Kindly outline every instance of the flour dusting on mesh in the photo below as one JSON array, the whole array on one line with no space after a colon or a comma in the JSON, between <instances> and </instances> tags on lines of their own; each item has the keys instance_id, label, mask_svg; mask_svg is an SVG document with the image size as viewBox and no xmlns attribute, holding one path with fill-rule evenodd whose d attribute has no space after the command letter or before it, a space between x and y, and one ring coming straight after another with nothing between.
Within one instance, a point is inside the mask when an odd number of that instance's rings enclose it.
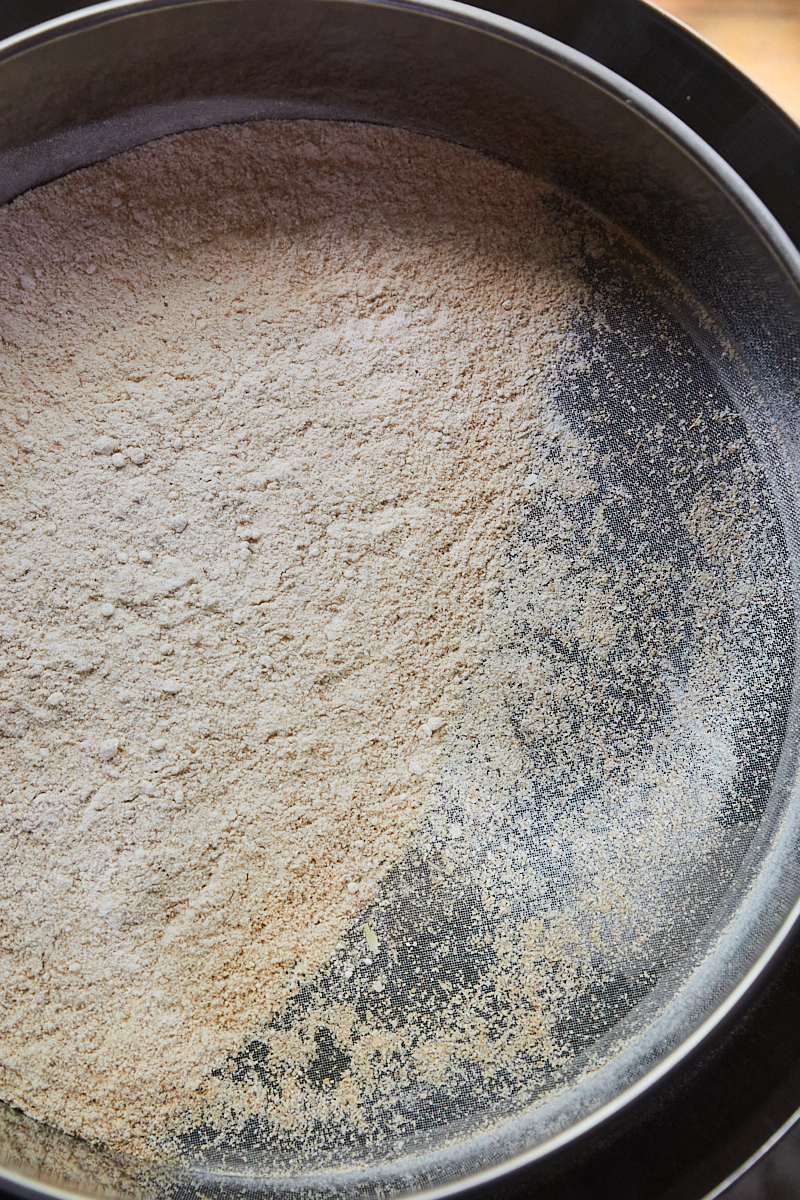
<instances>
[{"instance_id":1,"label":"flour dusting on mesh","mask_svg":"<svg viewBox=\"0 0 800 1200\"><path fill-rule=\"evenodd\" d=\"M680 970L739 868L770 793L788 704L791 591L781 522L754 447L720 380L674 315L681 302L634 286L612 231L529 177L466 150L389 129L297 121L180 134L80 172L0 210L4 391L0 751L4 915L2 1095L34 1118L145 1158L255 1174L302 1191L302 1172L368 1168L457 1145L561 1094L603 1062L636 1007Z\"/></svg>"}]
</instances>

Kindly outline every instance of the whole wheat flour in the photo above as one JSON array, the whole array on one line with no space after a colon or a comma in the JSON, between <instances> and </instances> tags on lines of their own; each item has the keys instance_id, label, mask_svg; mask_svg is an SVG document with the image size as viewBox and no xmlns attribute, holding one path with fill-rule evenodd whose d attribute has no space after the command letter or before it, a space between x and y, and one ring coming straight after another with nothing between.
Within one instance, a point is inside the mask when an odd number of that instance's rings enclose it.
<instances>
[{"instance_id":1,"label":"whole wheat flour","mask_svg":"<svg viewBox=\"0 0 800 1200\"><path fill-rule=\"evenodd\" d=\"M651 1023L683 991L739 905L738 876L770 797L792 688L792 583L783 528L766 470L711 351L698 354L694 302L609 226L526 176L468 151L389 129L304 122L231 127L168 138L39 190L0 211L3 438L0 567L0 851L2 890L0 1094L32 1116L122 1150L295 1189L310 1172L341 1191L343 1170L396 1170L402 1189L458 1178L474 1136L481 1165L550 1136L617 1092L616 1056L652 1066ZM0 1106L0 1134L33 1163L61 1158L82 1177L89 1148L38 1134ZM92 1178L115 1177L122 1157L99 1155Z\"/></svg>"},{"instance_id":2,"label":"whole wheat flour","mask_svg":"<svg viewBox=\"0 0 800 1200\"><path fill-rule=\"evenodd\" d=\"M406 849L421 816L468 679L485 651L484 620L499 586L503 540L512 527L535 432L544 445L555 420L544 387L580 298L575 239L537 182L472 152L388 129L301 122L230 127L167 138L29 194L1 211L2 473L0 775L3 939L0 1092L25 1112L88 1138L141 1151L176 1113L195 1110L209 1094L211 1073L323 963Z\"/></svg>"}]
</instances>

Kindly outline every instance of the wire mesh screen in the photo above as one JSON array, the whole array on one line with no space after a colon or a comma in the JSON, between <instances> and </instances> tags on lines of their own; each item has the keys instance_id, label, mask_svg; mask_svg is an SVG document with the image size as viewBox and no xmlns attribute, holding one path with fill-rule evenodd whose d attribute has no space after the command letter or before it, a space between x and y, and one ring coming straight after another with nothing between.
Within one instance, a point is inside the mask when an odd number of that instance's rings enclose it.
<instances>
[{"instance_id":1,"label":"wire mesh screen","mask_svg":"<svg viewBox=\"0 0 800 1200\"><path fill-rule=\"evenodd\" d=\"M588 300L553 392L553 428L533 450L519 520L500 567L493 629L458 722L447 737L435 799L411 849L320 973L237 1054L217 1066L226 1102L212 1116L169 1137L178 1159L221 1194L267 1176L276 1194L329 1190L380 1194L438 1182L490 1164L500 1151L529 1147L611 1098L622 1081L601 1068L628 1053L628 1084L669 1046L653 1044L651 1024L678 997L709 985L701 969L726 928L751 957L758 939L735 925L771 845L776 813L768 807L787 728L794 674L794 582L770 452L742 416L742 396L754 397L742 365L669 281L647 283L628 252L585 269ZM185 1176L162 1185L181 1197L197 1191ZM689 1004L679 1023L684 1037L700 1009ZM767 811L769 829L753 842Z\"/></svg>"},{"instance_id":2,"label":"wire mesh screen","mask_svg":"<svg viewBox=\"0 0 800 1200\"><path fill-rule=\"evenodd\" d=\"M784 475L783 452L745 365L681 289L598 222L592 235L617 252L585 257L583 308L550 389L551 425L536 437L513 532L498 557L480 666L465 683L465 702L443 739L438 782L405 859L389 873L327 963L239 1050L214 1067L216 1099L202 1120L193 1116L165 1131L162 1149L170 1166L152 1170L89 1150L6 1110L3 1133L17 1160L119 1192L189 1198L240 1195L397 1195L447 1183L540 1145L613 1099L679 1044L740 979L772 931L762 917L777 893L772 865L793 816L786 804L792 765L786 748L795 675L794 501Z\"/></svg>"}]
</instances>

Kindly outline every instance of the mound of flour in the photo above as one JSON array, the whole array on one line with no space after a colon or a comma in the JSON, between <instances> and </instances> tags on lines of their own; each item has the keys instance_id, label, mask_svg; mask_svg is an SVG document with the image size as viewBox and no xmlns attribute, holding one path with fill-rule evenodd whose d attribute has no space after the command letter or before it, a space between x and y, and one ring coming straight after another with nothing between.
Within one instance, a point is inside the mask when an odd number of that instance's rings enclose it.
<instances>
[{"instance_id":1,"label":"mound of flour","mask_svg":"<svg viewBox=\"0 0 800 1200\"><path fill-rule=\"evenodd\" d=\"M483 631L532 443L553 421L544 388L579 298L573 241L552 215L543 185L462 148L376 127L299 122L222 128L167 138L33 192L0 211L0 332L3 338L2 541L0 545L0 839L3 940L0 1093L29 1114L91 1139L140 1151L171 1115L203 1103L210 1067L236 1048L321 964L408 844L440 768L442 744L484 647Z\"/></svg>"}]
</instances>

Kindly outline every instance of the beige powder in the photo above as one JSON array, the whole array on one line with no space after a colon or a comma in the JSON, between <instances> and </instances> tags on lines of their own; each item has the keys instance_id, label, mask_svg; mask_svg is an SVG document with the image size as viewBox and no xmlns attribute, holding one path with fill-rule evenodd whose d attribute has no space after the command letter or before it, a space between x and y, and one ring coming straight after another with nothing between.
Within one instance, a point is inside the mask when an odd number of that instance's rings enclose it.
<instances>
[{"instance_id":1,"label":"beige powder","mask_svg":"<svg viewBox=\"0 0 800 1200\"><path fill-rule=\"evenodd\" d=\"M417 828L469 675L485 649L484 625L529 457L530 433L552 421L543 388L579 297L569 239L549 214L547 188L475 153L389 129L302 122L225 128L171 137L34 192L1 211L2 471L0 770L3 940L0 1091L25 1112L88 1138L141 1151L171 1117L209 1096L209 1071L244 1042L328 956Z\"/></svg>"}]
</instances>

